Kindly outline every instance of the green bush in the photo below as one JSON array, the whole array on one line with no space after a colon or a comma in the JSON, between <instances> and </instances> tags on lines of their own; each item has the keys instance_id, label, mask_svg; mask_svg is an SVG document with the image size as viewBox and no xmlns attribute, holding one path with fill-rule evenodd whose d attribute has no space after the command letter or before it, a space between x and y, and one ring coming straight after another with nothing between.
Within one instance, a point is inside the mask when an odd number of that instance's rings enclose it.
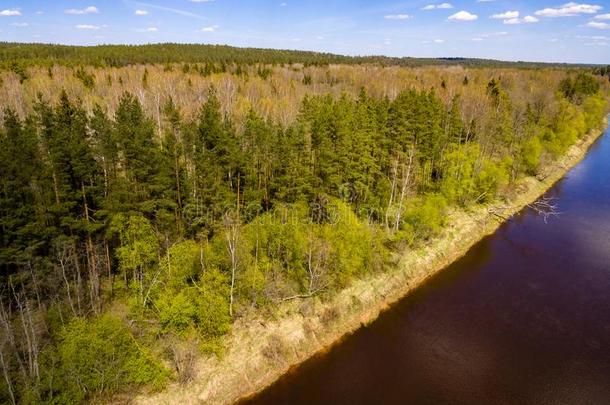
<instances>
[{"instance_id":1,"label":"green bush","mask_svg":"<svg viewBox=\"0 0 610 405\"><path fill-rule=\"evenodd\" d=\"M405 214L405 223L413 231L413 241L426 240L439 234L444 224L446 216L446 201L442 196L433 194L427 195L415 201L412 207L407 210Z\"/></svg>"},{"instance_id":2,"label":"green bush","mask_svg":"<svg viewBox=\"0 0 610 405\"><path fill-rule=\"evenodd\" d=\"M76 403L95 396L117 392L132 385L151 384L157 387L162 386L167 377L167 373L146 350L140 347L130 332L120 319L107 315L92 319L76 318L61 331L57 348L58 369L48 371L55 374L53 380L55 394L52 403Z\"/></svg>"},{"instance_id":3,"label":"green bush","mask_svg":"<svg viewBox=\"0 0 610 405\"><path fill-rule=\"evenodd\" d=\"M524 166L524 170L526 174L535 175L538 171L539 166L541 162L541 157L544 149L543 145L538 136L534 136L523 144L522 151L521 155Z\"/></svg>"},{"instance_id":4,"label":"green bush","mask_svg":"<svg viewBox=\"0 0 610 405\"><path fill-rule=\"evenodd\" d=\"M488 202L494 198L500 188L508 183L508 163L510 162L500 162L489 159L483 159L479 170L475 178L475 202L480 203Z\"/></svg>"},{"instance_id":5,"label":"green bush","mask_svg":"<svg viewBox=\"0 0 610 405\"><path fill-rule=\"evenodd\" d=\"M336 199L331 206L331 217L336 219L330 224L323 225L321 236L322 241L327 241L331 248L329 268L332 269L334 281L337 287L345 286L351 279L367 272L370 268L373 256L372 248L373 242L371 228L357 217L349 205Z\"/></svg>"},{"instance_id":6,"label":"green bush","mask_svg":"<svg viewBox=\"0 0 610 405\"><path fill-rule=\"evenodd\" d=\"M230 331L232 321L229 315L229 301L228 280L226 275L215 269L206 269L192 286L185 285L179 290L166 289L161 292L155 302L155 306L158 311L158 316L164 332L187 332L194 329L205 339L212 339L220 337Z\"/></svg>"}]
</instances>

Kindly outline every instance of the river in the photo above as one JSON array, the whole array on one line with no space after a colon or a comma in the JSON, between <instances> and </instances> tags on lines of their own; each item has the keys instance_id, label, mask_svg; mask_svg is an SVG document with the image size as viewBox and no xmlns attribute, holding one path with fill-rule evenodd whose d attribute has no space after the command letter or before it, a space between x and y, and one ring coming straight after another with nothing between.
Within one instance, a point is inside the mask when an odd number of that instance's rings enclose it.
<instances>
[{"instance_id":1,"label":"river","mask_svg":"<svg viewBox=\"0 0 610 405\"><path fill-rule=\"evenodd\" d=\"M525 209L501 226L498 231L480 241L463 257L432 278L366 327L361 328L325 353L313 357L287 374L266 390L244 402L250 404L595 404L610 404L610 130L591 147L588 155L545 195L554 198L561 215L546 222L530 209Z\"/></svg>"}]
</instances>

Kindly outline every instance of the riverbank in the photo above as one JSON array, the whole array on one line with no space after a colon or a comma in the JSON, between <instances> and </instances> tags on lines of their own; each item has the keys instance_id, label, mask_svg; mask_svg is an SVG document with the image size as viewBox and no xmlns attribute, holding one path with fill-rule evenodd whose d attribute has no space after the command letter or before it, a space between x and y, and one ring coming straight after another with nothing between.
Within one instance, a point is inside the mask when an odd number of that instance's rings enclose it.
<instances>
[{"instance_id":1,"label":"riverbank","mask_svg":"<svg viewBox=\"0 0 610 405\"><path fill-rule=\"evenodd\" d=\"M359 327L376 319L380 312L403 297L430 277L467 252L471 246L485 236L495 231L501 224L498 218L503 217L508 218L539 197L585 156L589 147L603 132L598 130L587 135L569 150L563 157L545 169L542 180L532 177L522 179L516 187L517 192L507 201L452 212L443 236L429 243L425 248L404 254L396 267L354 282L328 302L322 303L317 299L290 302L283 306L275 321L270 322L260 319L241 319L235 324L233 332L229 338L228 351L220 361L216 358L200 360L198 367L199 373L195 381L185 386L173 385L163 392L147 398L138 398L138 403L229 403L266 387L295 365L324 350Z\"/></svg>"}]
</instances>

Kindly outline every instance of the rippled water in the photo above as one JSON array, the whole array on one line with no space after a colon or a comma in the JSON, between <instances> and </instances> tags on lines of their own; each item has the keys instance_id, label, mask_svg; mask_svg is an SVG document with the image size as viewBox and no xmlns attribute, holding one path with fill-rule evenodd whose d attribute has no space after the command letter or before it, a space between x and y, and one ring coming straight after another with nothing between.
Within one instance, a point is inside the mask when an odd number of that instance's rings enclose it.
<instances>
[{"instance_id":1,"label":"rippled water","mask_svg":"<svg viewBox=\"0 0 610 405\"><path fill-rule=\"evenodd\" d=\"M326 353L309 360L246 404L380 404L396 403L435 404L610 404L610 130L592 146L586 158L546 194L556 198L562 216L547 223L527 209L502 226L498 231L475 245L465 257L451 265L367 327L359 330Z\"/></svg>"}]
</instances>

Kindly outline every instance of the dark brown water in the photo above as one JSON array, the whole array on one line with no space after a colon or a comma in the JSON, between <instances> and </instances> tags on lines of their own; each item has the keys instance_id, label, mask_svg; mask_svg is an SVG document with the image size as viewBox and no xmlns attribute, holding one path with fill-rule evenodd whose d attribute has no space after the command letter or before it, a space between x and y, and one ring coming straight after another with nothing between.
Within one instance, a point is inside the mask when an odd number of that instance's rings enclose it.
<instances>
[{"instance_id":1,"label":"dark brown water","mask_svg":"<svg viewBox=\"0 0 610 405\"><path fill-rule=\"evenodd\" d=\"M449 267L367 327L359 330L326 353L309 360L247 403L256 404L610 404L610 136L608 132L591 149L587 157L546 195L556 197L561 216L546 223L529 210L525 210L472 248L466 256Z\"/></svg>"}]
</instances>

